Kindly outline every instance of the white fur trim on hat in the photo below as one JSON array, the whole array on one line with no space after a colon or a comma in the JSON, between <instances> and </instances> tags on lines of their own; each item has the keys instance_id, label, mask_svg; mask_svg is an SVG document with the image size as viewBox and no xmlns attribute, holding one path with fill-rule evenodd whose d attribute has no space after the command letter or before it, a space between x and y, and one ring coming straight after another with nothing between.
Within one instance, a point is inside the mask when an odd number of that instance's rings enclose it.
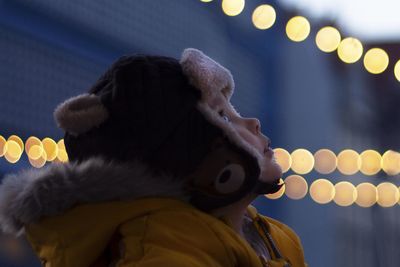
<instances>
[{"instance_id":1,"label":"white fur trim on hat","mask_svg":"<svg viewBox=\"0 0 400 267\"><path fill-rule=\"evenodd\" d=\"M109 113L105 107L101 102L99 97L93 94L83 94L71 98L62 103L55 109L54 113L54 117L56 121L57 125L65 131L71 134L76 136L83 133L87 132L91 129L98 126L104 122L109 117Z\"/></svg>"},{"instance_id":2,"label":"white fur trim on hat","mask_svg":"<svg viewBox=\"0 0 400 267\"><path fill-rule=\"evenodd\" d=\"M199 50L192 48L186 48L183 52L180 62L184 74L188 77L190 84L199 89L202 93L203 100L207 100L213 97L221 91L225 97L229 100L234 91L234 83L233 78L229 70L228 70Z\"/></svg>"}]
</instances>

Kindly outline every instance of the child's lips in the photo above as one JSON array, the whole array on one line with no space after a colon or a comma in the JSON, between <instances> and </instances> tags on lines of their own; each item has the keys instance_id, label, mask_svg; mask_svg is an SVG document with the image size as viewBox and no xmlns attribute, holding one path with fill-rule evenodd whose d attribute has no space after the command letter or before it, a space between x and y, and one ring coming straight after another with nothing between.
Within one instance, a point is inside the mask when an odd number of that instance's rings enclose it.
<instances>
[{"instance_id":1,"label":"child's lips","mask_svg":"<svg viewBox=\"0 0 400 267\"><path fill-rule=\"evenodd\" d=\"M267 147L265 147L264 151L264 155L268 156L269 157L273 157L274 153L273 149L269 146Z\"/></svg>"}]
</instances>

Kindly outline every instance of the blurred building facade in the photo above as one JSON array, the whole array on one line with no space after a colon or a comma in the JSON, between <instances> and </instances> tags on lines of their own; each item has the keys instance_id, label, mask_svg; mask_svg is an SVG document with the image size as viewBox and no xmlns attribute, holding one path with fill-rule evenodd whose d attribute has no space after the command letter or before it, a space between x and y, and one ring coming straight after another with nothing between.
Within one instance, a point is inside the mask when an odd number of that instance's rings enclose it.
<instances>
[{"instance_id":1,"label":"blurred building facade","mask_svg":"<svg viewBox=\"0 0 400 267\"><path fill-rule=\"evenodd\" d=\"M346 148L352 148L359 151L373 147L380 149L395 149L399 144L396 135L400 130L393 120L386 120L382 113L388 113L398 121L394 100L400 90L384 89L392 92L384 98L376 91L383 81L371 81L371 77L359 66L345 66L332 55L324 54L317 49L311 36L303 43L292 43L285 37L284 24L291 14L276 6L278 15L276 24L267 32L256 30L251 23L251 11L264 1L257 0L250 2L241 15L236 17L223 16L218 0L207 4L196 0L154 1L92 1L2 0L0 4L0 75L1 93L0 134L6 137L14 133L25 139L30 136L62 138L62 132L55 127L52 116L55 106L65 99L86 91L108 65L121 55L131 53L151 53L178 57L185 47L198 47L232 71L236 85L233 103L243 116L254 116L260 118L265 133L272 138L274 147L282 147L289 151L302 147L314 152L321 148L329 148L336 152ZM400 259L394 251L400 232L396 230L398 207L387 209L378 208L339 207L334 204L320 205L307 198L297 201L284 198L274 201L260 197L255 204L262 213L279 219L294 228L302 240L309 266L398 266ZM40 266L27 247L6 236L2 240L1 251L17 251L17 256L5 256L0 259L0 266ZM0 159L0 175L28 167L27 160L23 158L14 166ZM336 172L328 177L333 183L344 179L362 182L368 179L375 184L378 177L367 178L358 176L344 178ZM320 175L313 172L305 177L310 183ZM384 137L390 128L391 142ZM394 82L383 87L392 88L398 86ZM376 124L388 127L381 131Z\"/></svg>"}]
</instances>

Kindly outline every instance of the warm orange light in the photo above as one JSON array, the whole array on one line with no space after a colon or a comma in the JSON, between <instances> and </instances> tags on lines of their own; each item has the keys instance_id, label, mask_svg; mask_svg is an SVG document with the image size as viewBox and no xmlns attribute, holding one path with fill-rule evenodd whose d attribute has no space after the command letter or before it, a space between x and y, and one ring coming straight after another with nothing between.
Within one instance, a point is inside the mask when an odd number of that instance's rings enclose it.
<instances>
[{"instance_id":1,"label":"warm orange light","mask_svg":"<svg viewBox=\"0 0 400 267\"><path fill-rule=\"evenodd\" d=\"M292 163L292 160L290 154L285 149L279 148L275 148L274 151L274 156L276 161L280 166L282 170L283 173L287 172L290 168Z\"/></svg>"},{"instance_id":2,"label":"warm orange light","mask_svg":"<svg viewBox=\"0 0 400 267\"><path fill-rule=\"evenodd\" d=\"M337 50L339 58L344 62L347 63L354 63L360 59L362 55L363 51L363 47L361 42L357 39L355 38L349 37L344 39L340 42L340 43Z\"/></svg>"},{"instance_id":3,"label":"warm orange light","mask_svg":"<svg viewBox=\"0 0 400 267\"><path fill-rule=\"evenodd\" d=\"M243 11L245 4L245 0L222 0L222 8L224 13L229 16L234 16L238 15Z\"/></svg>"},{"instance_id":4,"label":"warm orange light","mask_svg":"<svg viewBox=\"0 0 400 267\"><path fill-rule=\"evenodd\" d=\"M397 152L392 150L388 150L383 154L381 162L382 169L389 175L396 175L400 173L400 153Z\"/></svg>"},{"instance_id":5,"label":"warm orange light","mask_svg":"<svg viewBox=\"0 0 400 267\"><path fill-rule=\"evenodd\" d=\"M349 206L353 204L357 198L357 191L354 185L348 182L344 181L340 182L335 185L335 194L334 201L337 205L342 206Z\"/></svg>"},{"instance_id":6,"label":"warm orange light","mask_svg":"<svg viewBox=\"0 0 400 267\"><path fill-rule=\"evenodd\" d=\"M52 139L47 137L42 140L42 141L45 152L46 150L47 157L47 161L53 161L57 156L58 152L58 148L57 143Z\"/></svg>"},{"instance_id":7,"label":"warm orange light","mask_svg":"<svg viewBox=\"0 0 400 267\"><path fill-rule=\"evenodd\" d=\"M337 165L337 160L336 156L331 150L325 149L320 149L314 154L314 158L315 162L314 169L318 172L323 174L327 174L331 173L336 169Z\"/></svg>"},{"instance_id":8,"label":"warm orange light","mask_svg":"<svg viewBox=\"0 0 400 267\"><path fill-rule=\"evenodd\" d=\"M15 135L11 135L11 137L10 135L7 141L13 140L14 141L20 146L21 151L25 150L24 149L24 144L22 140L19 136Z\"/></svg>"},{"instance_id":9,"label":"warm orange light","mask_svg":"<svg viewBox=\"0 0 400 267\"><path fill-rule=\"evenodd\" d=\"M377 190L375 186L369 183L361 183L356 187L357 191L357 198L355 202L360 206L363 207L370 207L376 203L378 199L378 197Z\"/></svg>"},{"instance_id":10,"label":"warm orange light","mask_svg":"<svg viewBox=\"0 0 400 267\"><path fill-rule=\"evenodd\" d=\"M65 150L63 149L59 149L58 152L57 157L58 161L63 162L67 162L68 160L68 156Z\"/></svg>"},{"instance_id":11,"label":"warm orange light","mask_svg":"<svg viewBox=\"0 0 400 267\"><path fill-rule=\"evenodd\" d=\"M276 18L276 14L275 10L272 6L265 4L258 6L253 12L252 17L252 21L255 27L259 29L264 30L268 29L273 26L274 23Z\"/></svg>"},{"instance_id":12,"label":"warm orange light","mask_svg":"<svg viewBox=\"0 0 400 267\"><path fill-rule=\"evenodd\" d=\"M32 166L36 168L40 168L44 166L46 162L47 158L47 155L45 150L43 148L43 150L40 157L36 159L34 159L30 157L28 159ZM32 149L34 146L30 149L32 150Z\"/></svg>"},{"instance_id":13,"label":"warm orange light","mask_svg":"<svg viewBox=\"0 0 400 267\"><path fill-rule=\"evenodd\" d=\"M360 170L363 174L368 175L373 175L377 173L381 170L381 156L377 151L371 150L367 150L363 152L362 152L360 156L361 160L361 165Z\"/></svg>"},{"instance_id":14,"label":"warm orange light","mask_svg":"<svg viewBox=\"0 0 400 267\"><path fill-rule=\"evenodd\" d=\"M340 172L346 175L350 175L354 174L359 171L359 170L361 166L361 160L359 155L357 152L353 150L348 149L341 152L340 152L337 158L338 160L338 165L337 167Z\"/></svg>"},{"instance_id":15,"label":"warm orange light","mask_svg":"<svg viewBox=\"0 0 400 267\"><path fill-rule=\"evenodd\" d=\"M385 207L391 207L395 205L399 200L399 191L397 187L394 184L386 182L382 182L384 183L379 184L376 189L377 189L378 198L377 202L380 206Z\"/></svg>"},{"instance_id":16,"label":"warm orange light","mask_svg":"<svg viewBox=\"0 0 400 267\"><path fill-rule=\"evenodd\" d=\"M285 180L285 192L286 196L292 199L299 200L297 199L302 199L307 193L308 189L308 185L305 179L302 177L298 175L289 175Z\"/></svg>"},{"instance_id":17,"label":"warm orange light","mask_svg":"<svg viewBox=\"0 0 400 267\"><path fill-rule=\"evenodd\" d=\"M2 136L0 134L0 157L4 156L6 152L7 148L7 143L6 139Z\"/></svg>"},{"instance_id":18,"label":"warm orange light","mask_svg":"<svg viewBox=\"0 0 400 267\"><path fill-rule=\"evenodd\" d=\"M292 161L291 167L293 171L299 174L304 174L308 173L313 169L314 165L314 158L312 154L307 150L303 149L298 149L294 151L293 151L291 155Z\"/></svg>"},{"instance_id":19,"label":"warm orange light","mask_svg":"<svg viewBox=\"0 0 400 267\"><path fill-rule=\"evenodd\" d=\"M6 152L4 156L8 162L12 163L16 163L20 158L22 153L21 147L16 141L12 140L8 140L6 144L7 148Z\"/></svg>"},{"instance_id":20,"label":"warm orange light","mask_svg":"<svg viewBox=\"0 0 400 267\"><path fill-rule=\"evenodd\" d=\"M296 42L300 42L306 39L308 36L310 32L310 24L306 18L301 16L295 16L288 21L286 27L286 33L289 39Z\"/></svg>"},{"instance_id":21,"label":"warm orange light","mask_svg":"<svg viewBox=\"0 0 400 267\"><path fill-rule=\"evenodd\" d=\"M26 140L25 145L25 151L29 158L29 152L32 146L36 145L42 147L43 149L42 141L41 143L40 139L34 136L31 136Z\"/></svg>"},{"instance_id":22,"label":"warm orange light","mask_svg":"<svg viewBox=\"0 0 400 267\"><path fill-rule=\"evenodd\" d=\"M310 195L312 199L316 202L320 204L326 204L332 201L335 195L335 189L333 185L329 180L325 179L318 179L311 184L310 189Z\"/></svg>"}]
</instances>

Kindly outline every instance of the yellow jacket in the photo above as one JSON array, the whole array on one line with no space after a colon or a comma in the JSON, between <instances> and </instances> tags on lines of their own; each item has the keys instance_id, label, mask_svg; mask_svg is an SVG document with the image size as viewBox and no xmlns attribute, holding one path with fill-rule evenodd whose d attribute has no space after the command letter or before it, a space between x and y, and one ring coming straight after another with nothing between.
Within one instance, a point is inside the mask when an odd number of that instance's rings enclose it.
<instances>
[{"instance_id":1,"label":"yellow jacket","mask_svg":"<svg viewBox=\"0 0 400 267\"><path fill-rule=\"evenodd\" d=\"M172 178L164 177L156 177L140 163L131 162L125 165L105 161L100 158L93 158L81 163L53 164L38 170L29 170L3 178L0 188L0 228L4 231L16 234L24 229L28 239L45 267L92 267L96 266L141 267L175 266L180 267L237 267L288 266L284 262L290 262L292 267L305 267L301 244L297 236L289 227L272 219L258 215L256 210L250 206L247 212L250 218L246 217L246 227L250 226L252 232L266 253L271 256L273 260L266 261L258 256L249 243L234 231L228 222L205 213L188 204L182 185Z\"/></svg>"},{"instance_id":2,"label":"yellow jacket","mask_svg":"<svg viewBox=\"0 0 400 267\"><path fill-rule=\"evenodd\" d=\"M196 267L263 266L285 266L283 259L274 259L268 262L262 262L249 245L224 222L198 210L188 204L177 200L165 198L145 198L127 202L116 202L82 205L74 208L59 216L46 218L38 223L26 226L26 234L34 249L46 266L57 267L82 267L90 266L104 250L115 232L120 233L121 254L116 266L122 267L191 266ZM295 233L287 226L275 220L265 217L260 217L267 226L277 247L293 267L305 266L301 244ZM249 212L256 216L255 211L252 207Z\"/></svg>"}]
</instances>

